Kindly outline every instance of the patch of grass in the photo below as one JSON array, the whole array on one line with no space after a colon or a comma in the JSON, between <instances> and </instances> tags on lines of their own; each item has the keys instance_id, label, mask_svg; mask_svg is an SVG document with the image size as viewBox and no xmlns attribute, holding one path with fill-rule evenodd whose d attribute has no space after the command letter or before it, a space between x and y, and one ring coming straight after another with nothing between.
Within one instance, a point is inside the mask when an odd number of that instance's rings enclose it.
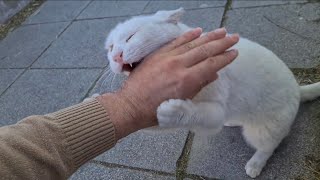
<instances>
[{"instance_id":1,"label":"patch of grass","mask_svg":"<svg viewBox=\"0 0 320 180\"><path fill-rule=\"evenodd\" d=\"M320 158L317 158L313 156L306 156L304 167L309 171L313 173L315 178L318 180L320 180Z\"/></svg>"},{"instance_id":2,"label":"patch of grass","mask_svg":"<svg viewBox=\"0 0 320 180\"><path fill-rule=\"evenodd\" d=\"M188 165L189 156L191 149L192 144L194 136L194 133L190 132L189 133L187 137L186 143L184 147L183 151L177 162L176 177L177 180L183 180L186 174L187 165Z\"/></svg>"},{"instance_id":3,"label":"patch of grass","mask_svg":"<svg viewBox=\"0 0 320 180\"><path fill-rule=\"evenodd\" d=\"M8 33L12 31L17 27L21 25L30 15L36 11L45 0L33 0L23 9L18 13L12 17L11 18L11 19L4 24L1 24L0 27L0 40L4 39L7 35Z\"/></svg>"},{"instance_id":4,"label":"patch of grass","mask_svg":"<svg viewBox=\"0 0 320 180\"><path fill-rule=\"evenodd\" d=\"M320 82L320 66L318 66L314 68L291 68L291 70L295 76L299 84L302 85L311 84L316 82Z\"/></svg>"}]
</instances>

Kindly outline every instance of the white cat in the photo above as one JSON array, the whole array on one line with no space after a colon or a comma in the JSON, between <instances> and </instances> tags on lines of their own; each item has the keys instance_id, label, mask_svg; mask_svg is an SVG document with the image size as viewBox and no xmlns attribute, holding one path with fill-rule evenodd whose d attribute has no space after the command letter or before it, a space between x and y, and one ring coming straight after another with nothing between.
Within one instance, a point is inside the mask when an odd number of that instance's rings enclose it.
<instances>
[{"instance_id":1,"label":"white cat","mask_svg":"<svg viewBox=\"0 0 320 180\"><path fill-rule=\"evenodd\" d=\"M252 158L248 161L245 167L247 175L253 178L258 176L275 149L288 133L297 113L301 101L312 100L320 95L320 83L299 87L293 75L286 65L273 53L264 47L247 39L241 38L238 44L232 47L239 50L239 55L235 61L219 72L219 78L215 81L204 88L191 100L186 100L172 99L162 103L158 108L157 115L160 127L202 127L213 131L222 129L223 124L234 126L242 126L243 130L243 134L247 142L254 147L256 151ZM113 72L120 73L134 67L136 62L138 62L144 57L161 46L177 37L187 31L191 28L179 22L184 10L181 8L173 11L160 11L153 15L134 17L129 20L119 24L111 31L106 41L105 46L108 51L109 63Z\"/></svg>"}]
</instances>

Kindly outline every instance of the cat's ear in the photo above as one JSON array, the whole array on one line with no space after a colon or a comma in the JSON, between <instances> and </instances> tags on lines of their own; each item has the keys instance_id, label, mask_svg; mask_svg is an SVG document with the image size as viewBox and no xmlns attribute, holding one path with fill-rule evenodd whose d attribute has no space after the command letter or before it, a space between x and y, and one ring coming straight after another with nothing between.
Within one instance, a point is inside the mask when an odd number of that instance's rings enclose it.
<instances>
[{"instance_id":1,"label":"cat's ear","mask_svg":"<svg viewBox=\"0 0 320 180\"><path fill-rule=\"evenodd\" d=\"M168 11L158 11L155 15L156 17L160 18L165 21L169 23L177 24L180 20L185 11L184 10L183 8L179 8L179 9Z\"/></svg>"}]
</instances>

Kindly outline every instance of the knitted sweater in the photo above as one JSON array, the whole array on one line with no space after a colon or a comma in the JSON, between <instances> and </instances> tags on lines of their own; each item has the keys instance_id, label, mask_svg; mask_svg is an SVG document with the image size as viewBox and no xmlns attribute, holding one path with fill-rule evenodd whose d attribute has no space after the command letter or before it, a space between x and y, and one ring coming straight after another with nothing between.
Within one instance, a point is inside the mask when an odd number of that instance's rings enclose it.
<instances>
[{"instance_id":1,"label":"knitted sweater","mask_svg":"<svg viewBox=\"0 0 320 180\"><path fill-rule=\"evenodd\" d=\"M74 173L78 168L89 160L104 152L114 146L116 142L115 133L115 128L106 111L98 101L94 99L53 113L42 116L31 116L24 119L17 124L0 128L0 179L66 179Z\"/></svg>"}]
</instances>

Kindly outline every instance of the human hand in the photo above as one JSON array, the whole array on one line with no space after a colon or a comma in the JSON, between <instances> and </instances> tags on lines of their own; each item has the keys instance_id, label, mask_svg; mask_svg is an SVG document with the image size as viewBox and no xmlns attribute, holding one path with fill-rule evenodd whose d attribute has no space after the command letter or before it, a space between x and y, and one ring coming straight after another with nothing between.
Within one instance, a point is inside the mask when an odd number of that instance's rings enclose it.
<instances>
[{"instance_id":1,"label":"human hand","mask_svg":"<svg viewBox=\"0 0 320 180\"><path fill-rule=\"evenodd\" d=\"M115 93L103 95L97 98L108 111L110 117L115 124L117 140L137 130L156 125L156 108L164 101L170 99L182 99L191 98L197 94L202 88L217 78L217 71L233 61L239 53L235 50L224 52L240 40L238 34L227 36L225 29L219 29L200 37L202 30L198 28L188 32L146 57L142 63L132 72L122 88Z\"/></svg>"}]
</instances>

